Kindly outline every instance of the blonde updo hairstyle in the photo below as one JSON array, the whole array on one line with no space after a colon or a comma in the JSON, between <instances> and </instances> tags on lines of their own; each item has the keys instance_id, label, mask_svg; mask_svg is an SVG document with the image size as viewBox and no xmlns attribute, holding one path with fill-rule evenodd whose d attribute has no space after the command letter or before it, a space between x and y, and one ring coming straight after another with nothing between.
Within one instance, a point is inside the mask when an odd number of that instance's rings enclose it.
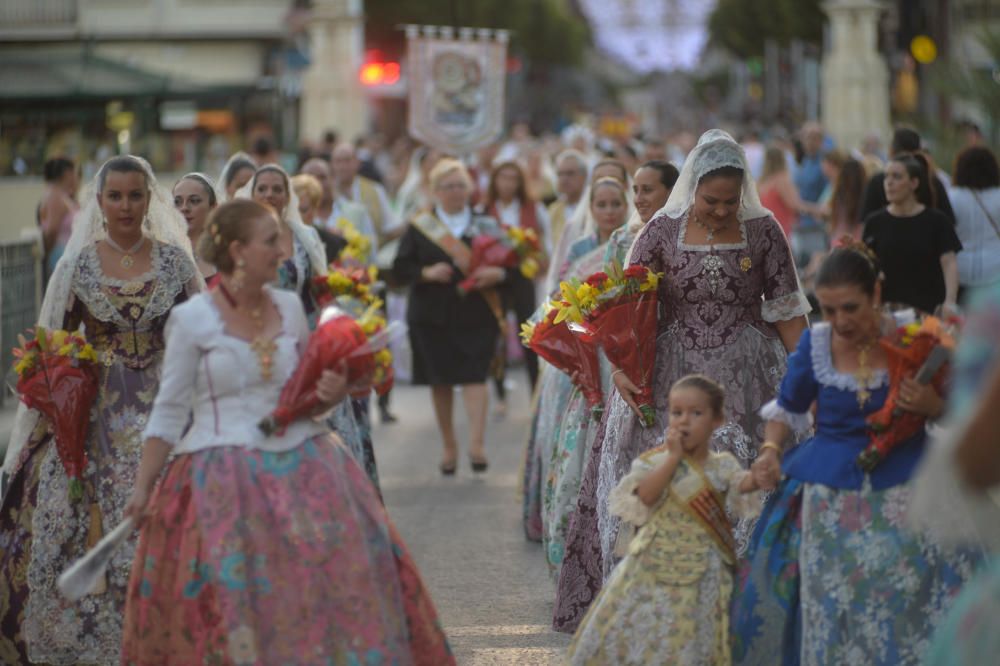
<instances>
[{"instance_id":1,"label":"blonde updo hairstyle","mask_svg":"<svg viewBox=\"0 0 1000 666\"><path fill-rule=\"evenodd\" d=\"M459 172L471 194L473 186L472 180L464 164L459 160L452 158L443 158L437 162L430 172L429 177L431 188L436 191L442 180L447 176L455 172Z\"/></svg>"},{"instance_id":2,"label":"blonde updo hairstyle","mask_svg":"<svg viewBox=\"0 0 1000 666\"><path fill-rule=\"evenodd\" d=\"M316 207L321 201L323 194L322 186L318 180L310 174L297 174L291 178L291 186L298 197L300 201L307 200L310 208Z\"/></svg>"},{"instance_id":3,"label":"blonde updo hairstyle","mask_svg":"<svg viewBox=\"0 0 1000 666\"><path fill-rule=\"evenodd\" d=\"M202 234L197 247L199 257L215 267L221 274L231 274L236 266L229 249L233 242L248 243L254 231L254 222L263 218L269 218L277 224L277 213L270 207L249 199L237 199L218 205L208 216L206 232Z\"/></svg>"}]
</instances>

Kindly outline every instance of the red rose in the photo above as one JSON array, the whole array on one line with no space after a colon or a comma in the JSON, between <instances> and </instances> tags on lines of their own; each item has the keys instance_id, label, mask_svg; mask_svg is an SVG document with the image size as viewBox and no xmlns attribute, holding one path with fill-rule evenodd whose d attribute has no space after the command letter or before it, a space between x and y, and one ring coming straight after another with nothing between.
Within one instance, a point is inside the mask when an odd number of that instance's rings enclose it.
<instances>
[{"instance_id":1,"label":"red rose","mask_svg":"<svg viewBox=\"0 0 1000 666\"><path fill-rule=\"evenodd\" d=\"M608 275L604 272L598 272L593 274L586 279L586 283L596 288L600 287L609 279Z\"/></svg>"},{"instance_id":2,"label":"red rose","mask_svg":"<svg viewBox=\"0 0 1000 666\"><path fill-rule=\"evenodd\" d=\"M629 279L644 280L647 273L647 268L640 265L632 265L624 271L624 278Z\"/></svg>"}]
</instances>

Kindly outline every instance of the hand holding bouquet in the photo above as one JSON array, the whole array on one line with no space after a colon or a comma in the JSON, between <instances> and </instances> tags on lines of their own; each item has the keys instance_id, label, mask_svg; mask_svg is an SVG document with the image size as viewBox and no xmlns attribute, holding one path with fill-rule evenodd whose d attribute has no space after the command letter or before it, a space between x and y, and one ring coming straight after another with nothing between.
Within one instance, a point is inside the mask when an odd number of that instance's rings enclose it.
<instances>
[{"instance_id":1,"label":"hand holding bouquet","mask_svg":"<svg viewBox=\"0 0 1000 666\"><path fill-rule=\"evenodd\" d=\"M339 306L329 306L322 313L318 327L312 334L296 369L283 387L276 410L258 424L258 428L267 435L282 434L287 426L295 420L312 414L322 405L316 393L316 385L324 370L336 370L343 368L353 392L365 394L378 379L377 374L382 364L382 382L391 381L391 355L378 355L380 351L384 351L392 334L392 327L374 320L379 302L375 301L358 320ZM365 333L366 329L371 331L371 337Z\"/></svg>"},{"instance_id":2,"label":"hand holding bouquet","mask_svg":"<svg viewBox=\"0 0 1000 666\"><path fill-rule=\"evenodd\" d=\"M928 316L921 321L899 328L893 336L878 341L887 356L889 379L889 393L882 408L866 418L871 435L870 443L857 458L857 464L863 471L870 472L900 444L914 436L925 426L926 415L906 410L901 406L900 391L905 378L914 377L918 383L931 385L940 396L948 370L946 366L955 343L950 329L957 329L959 322L955 317L944 323L939 318Z\"/></svg>"},{"instance_id":3,"label":"hand holding bouquet","mask_svg":"<svg viewBox=\"0 0 1000 666\"><path fill-rule=\"evenodd\" d=\"M595 418L600 418L603 403L599 362L596 348L590 340L576 334L569 329L569 323L580 323L579 310L573 311L574 306L568 301L553 300L541 307L528 323L522 324L521 336L523 343L556 368L570 375L574 382L581 390Z\"/></svg>"},{"instance_id":4,"label":"hand holding bouquet","mask_svg":"<svg viewBox=\"0 0 1000 666\"><path fill-rule=\"evenodd\" d=\"M476 288L476 282L473 276L478 268L486 266L504 268L512 268L517 266L519 262L519 257L515 249L504 239L486 234L482 234L473 239L471 248L472 254L468 269L466 273L467 277L457 285L459 293L463 296Z\"/></svg>"},{"instance_id":5,"label":"hand holding bouquet","mask_svg":"<svg viewBox=\"0 0 1000 666\"><path fill-rule=\"evenodd\" d=\"M610 362L624 373L640 390L635 396L642 425L646 427L653 425L654 416L652 391L658 306L657 291L661 275L641 265L634 265L624 270L618 262L613 262L603 271L590 275L576 290L577 300L584 317L582 328L584 335L592 338L601 345Z\"/></svg>"},{"instance_id":6,"label":"hand holding bouquet","mask_svg":"<svg viewBox=\"0 0 1000 666\"><path fill-rule=\"evenodd\" d=\"M16 358L15 370L18 376L16 387L20 399L27 407L37 410L51 423L57 452L69 480L69 493L71 500L83 500L82 476L86 465L85 443L89 427L91 409L98 393L97 354L81 333L71 333L64 330L47 330L40 326L35 329L35 338L29 341L19 336L20 346L12 351Z\"/></svg>"}]
</instances>

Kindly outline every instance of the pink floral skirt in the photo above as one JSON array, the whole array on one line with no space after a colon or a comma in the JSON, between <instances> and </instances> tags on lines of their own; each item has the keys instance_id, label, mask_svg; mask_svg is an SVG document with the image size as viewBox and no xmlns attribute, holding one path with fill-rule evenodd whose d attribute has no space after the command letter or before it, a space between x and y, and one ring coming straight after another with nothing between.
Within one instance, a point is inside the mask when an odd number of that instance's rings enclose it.
<instances>
[{"instance_id":1,"label":"pink floral skirt","mask_svg":"<svg viewBox=\"0 0 1000 666\"><path fill-rule=\"evenodd\" d=\"M343 445L332 438L314 438L289 451L274 453L219 446L173 459L151 500L151 517L142 528L127 592L122 664L454 664L454 659L433 605L414 564L366 475Z\"/></svg>"}]
</instances>

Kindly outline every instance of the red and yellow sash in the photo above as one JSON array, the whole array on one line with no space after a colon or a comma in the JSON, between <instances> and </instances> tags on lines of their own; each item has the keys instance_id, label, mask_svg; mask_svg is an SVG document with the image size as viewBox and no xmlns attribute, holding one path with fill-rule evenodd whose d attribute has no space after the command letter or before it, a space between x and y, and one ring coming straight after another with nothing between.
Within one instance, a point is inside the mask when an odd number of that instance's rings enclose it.
<instances>
[{"instance_id":1,"label":"red and yellow sash","mask_svg":"<svg viewBox=\"0 0 1000 666\"><path fill-rule=\"evenodd\" d=\"M736 564L736 545L730 522L725 509L725 501L721 494L712 486L701 466L686 456L681 463L694 473L684 474L670 484L670 497L681 507L699 522L713 540L727 563L732 566Z\"/></svg>"}]
</instances>

